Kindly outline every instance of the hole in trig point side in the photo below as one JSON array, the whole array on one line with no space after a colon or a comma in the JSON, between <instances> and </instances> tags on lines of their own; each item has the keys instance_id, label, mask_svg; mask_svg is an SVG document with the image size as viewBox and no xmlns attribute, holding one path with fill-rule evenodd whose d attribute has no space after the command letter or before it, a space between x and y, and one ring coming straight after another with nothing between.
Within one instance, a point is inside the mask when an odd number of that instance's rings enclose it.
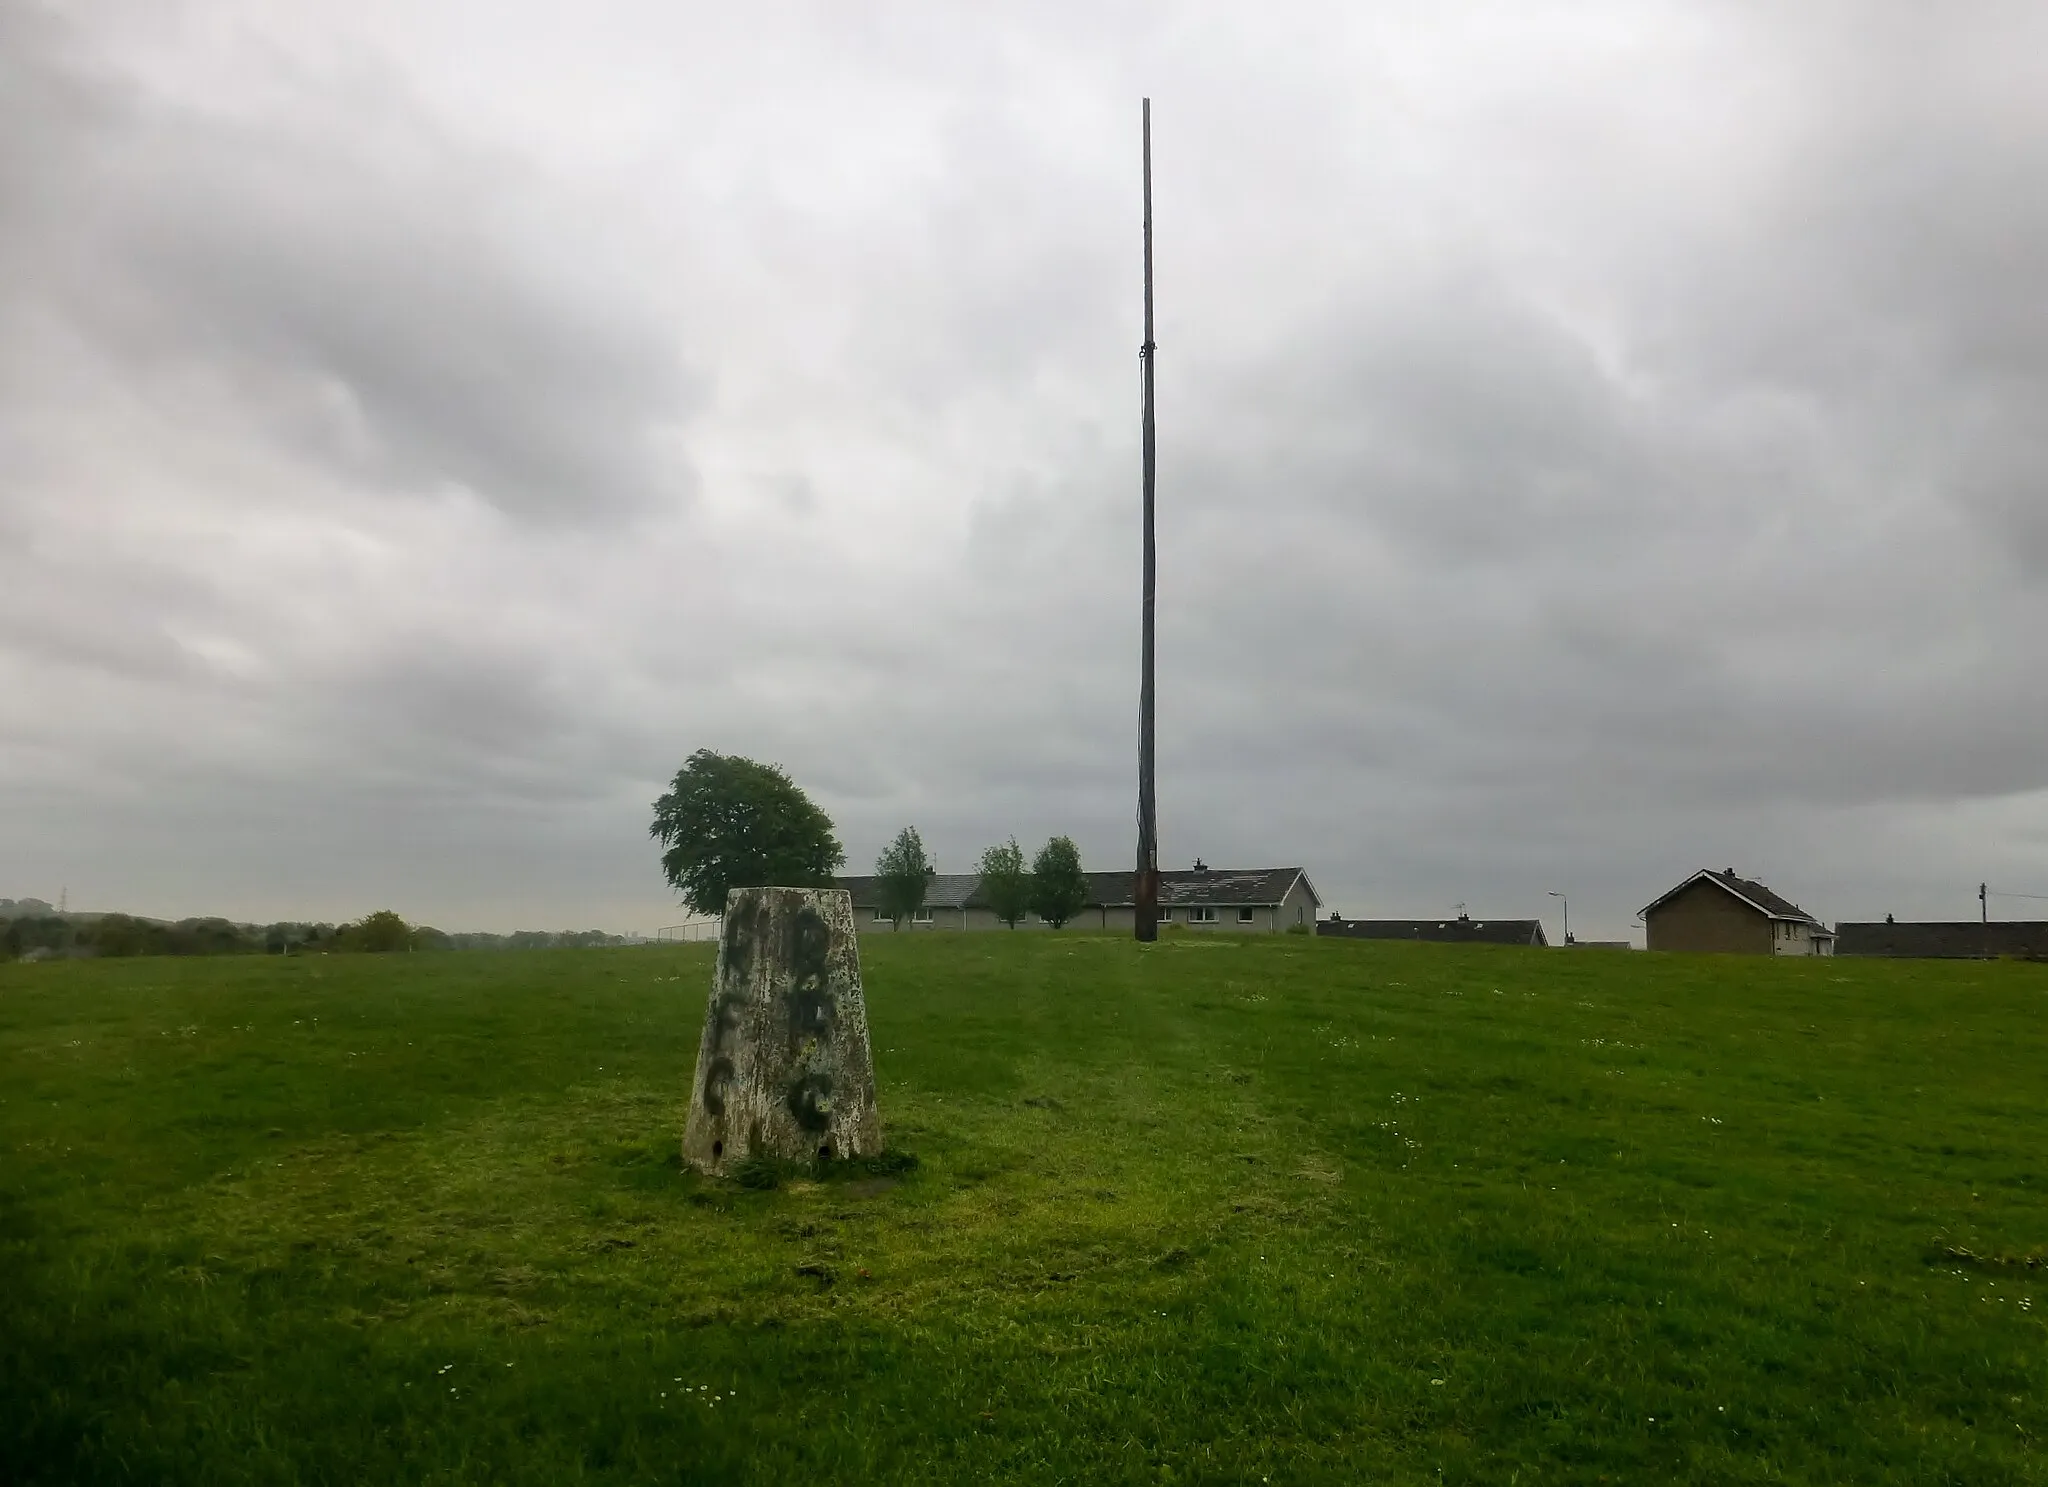
<instances>
[{"instance_id":1,"label":"hole in trig point side","mask_svg":"<svg viewBox=\"0 0 2048 1487\"><path fill-rule=\"evenodd\" d=\"M712 1148L712 1154L715 1161L722 1158L723 1148L723 1141L714 1141Z\"/></svg>"},{"instance_id":2,"label":"hole in trig point side","mask_svg":"<svg viewBox=\"0 0 2048 1487\"><path fill-rule=\"evenodd\" d=\"M820 1160L830 1160L832 1153L829 1143L819 1147L818 1155Z\"/></svg>"}]
</instances>

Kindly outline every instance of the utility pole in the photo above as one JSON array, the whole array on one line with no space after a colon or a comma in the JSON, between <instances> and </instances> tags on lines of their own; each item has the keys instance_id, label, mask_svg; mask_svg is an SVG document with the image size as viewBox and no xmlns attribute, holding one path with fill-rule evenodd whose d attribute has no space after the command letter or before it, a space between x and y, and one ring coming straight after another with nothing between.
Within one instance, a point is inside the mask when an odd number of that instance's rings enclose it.
<instances>
[{"instance_id":1,"label":"utility pole","mask_svg":"<svg viewBox=\"0 0 2048 1487\"><path fill-rule=\"evenodd\" d=\"M1988 924L1988 888L1986 883L1980 882L1979 892L1980 906L1980 923Z\"/></svg>"},{"instance_id":2,"label":"utility pole","mask_svg":"<svg viewBox=\"0 0 2048 1487\"><path fill-rule=\"evenodd\" d=\"M1154 402L1156 349L1154 333L1150 125L1150 100L1142 101L1144 300L1144 339L1141 347L1142 413L1143 557L1138 832L1135 884L1135 938L1142 943L1157 940L1159 880L1157 858L1155 771L1155 610L1156 560L1155 529L1156 436Z\"/></svg>"}]
</instances>

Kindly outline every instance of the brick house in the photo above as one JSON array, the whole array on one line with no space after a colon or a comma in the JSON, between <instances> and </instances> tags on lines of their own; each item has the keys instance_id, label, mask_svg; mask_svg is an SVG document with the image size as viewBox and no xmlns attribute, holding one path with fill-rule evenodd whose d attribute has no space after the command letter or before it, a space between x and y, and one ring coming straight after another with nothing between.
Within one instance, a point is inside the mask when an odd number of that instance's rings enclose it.
<instances>
[{"instance_id":1,"label":"brick house","mask_svg":"<svg viewBox=\"0 0 2048 1487\"><path fill-rule=\"evenodd\" d=\"M1649 950L1791 956L1822 956L1834 954L1835 935L1816 918L1762 884L1739 877L1732 868L1721 871L1700 870L1642 910Z\"/></svg>"}]
</instances>

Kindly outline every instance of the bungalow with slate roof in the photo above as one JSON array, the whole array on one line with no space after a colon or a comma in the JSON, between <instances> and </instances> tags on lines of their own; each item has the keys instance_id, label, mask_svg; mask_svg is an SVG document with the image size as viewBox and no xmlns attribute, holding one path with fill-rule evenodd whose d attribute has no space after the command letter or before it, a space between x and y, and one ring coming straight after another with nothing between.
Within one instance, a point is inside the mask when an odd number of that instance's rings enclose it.
<instances>
[{"instance_id":1,"label":"bungalow with slate roof","mask_svg":"<svg viewBox=\"0 0 2048 1487\"><path fill-rule=\"evenodd\" d=\"M1247 870L1212 869L1198 861L1193 869L1161 872L1161 926L1173 924L1197 931L1271 933L1314 923L1321 901L1300 867ZM978 874L936 874L928 882L925 908L903 925L904 929L985 930L1005 927L979 891ZM1088 894L1082 911L1067 923L1073 928L1133 932L1135 925L1135 872L1087 872ZM882 907L875 876L854 876L835 879L836 886L850 891L857 927L863 931L889 931L896 928ZM1021 921L1019 927L1046 927L1034 914Z\"/></svg>"},{"instance_id":2,"label":"bungalow with slate roof","mask_svg":"<svg viewBox=\"0 0 2048 1487\"><path fill-rule=\"evenodd\" d=\"M1738 953L1787 956L1822 956L1834 954L1835 935L1820 921L1760 883L1737 876L1732 868L1720 872L1701 870L1642 910L1648 949L1700 953Z\"/></svg>"},{"instance_id":3,"label":"bungalow with slate roof","mask_svg":"<svg viewBox=\"0 0 2048 1487\"><path fill-rule=\"evenodd\" d=\"M1845 956L1872 956L1910 958L1987 959L2014 957L2036 960L2048 959L2048 921L1993 921L1895 922L1889 919L1884 922L1852 922L1838 924L1838 954Z\"/></svg>"},{"instance_id":4,"label":"bungalow with slate roof","mask_svg":"<svg viewBox=\"0 0 2048 1487\"><path fill-rule=\"evenodd\" d=\"M904 929L957 929L1002 927L985 901L975 896L980 878L975 874L933 874L927 881L924 906L902 924ZM834 879L836 887L850 891L857 929L861 931L889 931L897 927L883 908L877 876L851 876Z\"/></svg>"},{"instance_id":5,"label":"bungalow with slate roof","mask_svg":"<svg viewBox=\"0 0 2048 1487\"><path fill-rule=\"evenodd\" d=\"M1453 919L1416 921L1388 920L1345 920L1334 916L1316 925L1317 935L1369 939L1392 939L1465 944L1491 944L1546 947L1548 943L1540 920L1502 919L1475 920L1463 912Z\"/></svg>"}]
</instances>

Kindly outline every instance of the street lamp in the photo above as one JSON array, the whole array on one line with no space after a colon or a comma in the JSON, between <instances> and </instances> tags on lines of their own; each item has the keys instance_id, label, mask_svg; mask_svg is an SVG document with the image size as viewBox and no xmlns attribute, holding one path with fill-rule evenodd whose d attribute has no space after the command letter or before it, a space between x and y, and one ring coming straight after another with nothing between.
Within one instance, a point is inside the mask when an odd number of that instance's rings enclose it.
<instances>
[{"instance_id":1,"label":"street lamp","mask_svg":"<svg viewBox=\"0 0 2048 1487\"><path fill-rule=\"evenodd\" d=\"M1572 942L1569 932L1569 915L1568 896L1564 891L1547 891L1547 896L1556 897L1561 900L1562 908L1563 943L1568 945Z\"/></svg>"}]
</instances>

